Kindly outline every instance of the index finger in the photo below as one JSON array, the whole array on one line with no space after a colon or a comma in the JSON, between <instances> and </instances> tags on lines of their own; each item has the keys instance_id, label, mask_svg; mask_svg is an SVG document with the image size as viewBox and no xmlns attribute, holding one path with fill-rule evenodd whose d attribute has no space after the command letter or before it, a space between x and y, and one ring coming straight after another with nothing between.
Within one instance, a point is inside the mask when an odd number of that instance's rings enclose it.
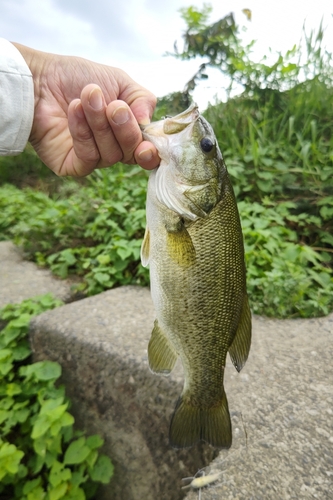
<instances>
[{"instance_id":1,"label":"index finger","mask_svg":"<svg viewBox=\"0 0 333 500\"><path fill-rule=\"evenodd\" d=\"M119 161L126 163L133 163L137 162L145 168L153 168L157 166L159 162L158 154L155 147L151 144L147 142L144 146L140 146L143 141L142 132L131 108L123 101L119 100L111 102L107 107L106 115L115 138L123 154L123 158ZM137 153L138 146L139 148Z\"/></svg>"}]
</instances>

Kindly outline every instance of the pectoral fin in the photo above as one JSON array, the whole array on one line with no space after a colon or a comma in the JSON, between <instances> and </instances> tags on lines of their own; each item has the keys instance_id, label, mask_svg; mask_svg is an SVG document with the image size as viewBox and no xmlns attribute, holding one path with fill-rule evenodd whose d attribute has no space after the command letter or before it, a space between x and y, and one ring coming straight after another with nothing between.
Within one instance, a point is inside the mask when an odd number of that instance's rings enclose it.
<instances>
[{"instance_id":1,"label":"pectoral fin","mask_svg":"<svg viewBox=\"0 0 333 500\"><path fill-rule=\"evenodd\" d=\"M238 372L242 369L245 364L248 357L251 343L251 313L250 309L247 295L245 295L243 305L237 330L235 337L229 351L230 356L233 363Z\"/></svg>"},{"instance_id":2,"label":"pectoral fin","mask_svg":"<svg viewBox=\"0 0 333 500\"><path fill-rule=\"evenodd\" d=\"M141 262L143 266L143 267L147 267L149 263L150 243L150 232L147 226L146 228L143 241L141 247Z\"/></svg>"},{"instance_id":3,"label":"pectoral fin","mask_svg":"<svg viewBox=\"0 0 333 500\"><path fill-rule=\"evenodd\" d=\"M167 249L170 256L176 263L182 266L186 267L194 264L196 256L195 251L192 240L186 228L183 225L180 230L176 232L167 232Z\"/></svg>"},{"instance_id":4,"label":"pectoral fin","mask_svg":"<svg viewBox=\"0 0 333 500\"><path fill-rule=\"evenodd\" d=\"M151 337L148 347L148 353L149 367L152 372L157 374L161 374L168 375L172 370L174 366L178 356L175 350L161 329L159 325L157 320L155 320L154 326Z\"/></svg>"}]
</instances>

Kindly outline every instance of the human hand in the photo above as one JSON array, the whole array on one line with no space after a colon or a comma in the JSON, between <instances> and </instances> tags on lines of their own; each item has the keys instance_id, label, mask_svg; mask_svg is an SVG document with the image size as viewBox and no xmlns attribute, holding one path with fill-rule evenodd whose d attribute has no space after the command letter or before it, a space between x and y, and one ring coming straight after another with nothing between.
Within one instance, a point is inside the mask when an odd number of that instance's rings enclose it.
<instances>
[{"instance_id":1,"label":"human hand","mask_svg":"<svg viewBox=\"0 0 333 500\"><path fill-rule=\"evenodd\" d=\"M155 147L149 141L143 141L139 124L145 124L150 121L156 102L155 96L139 85L120 69L99 64L81 58L55 55L37 51L14 43L25 59L33 75L35 94L35 107L33 125L29 140L44 163L58 175L86 176L96 168L103 168L120 161L129 164L137 163L147 169L155 168L160 161Z\"/></svg>"}]
</instances>

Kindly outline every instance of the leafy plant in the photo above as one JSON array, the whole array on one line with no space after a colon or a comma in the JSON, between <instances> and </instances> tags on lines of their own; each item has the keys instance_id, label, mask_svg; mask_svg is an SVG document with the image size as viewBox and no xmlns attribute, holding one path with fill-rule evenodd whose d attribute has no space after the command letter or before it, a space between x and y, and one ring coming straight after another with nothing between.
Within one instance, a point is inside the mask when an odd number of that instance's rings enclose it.
<instances>
[{"instance_id":1,"label":"leafy plant","mask_svg":"<svg viewBox=\"0 0 333 500\"><path fill-rule=\"evenodd\" d=\"M210 105L204 114L213 127L227 164L241 209L245 240L247 246L248 280L253 309L264 314L283 317L292 315L309 316L328 313L332 308L333 200L333 135L333 76L332 55L323 46L324 31L321 24L316 32L303 33L304 42L283 54L278 53L273 64L267 64L267 56L261 62L253 62L251 52L254 42L246 46L242 42L239 29L232 13L215 23L209 24L210 5L205 4L201 10L190 7L180 10L187 27L183 35L184 44L181 52L176 45L173 56L183 60L197 58L199 66L197 73L186 85L184 94L188 97L200 79L209 77L206 70L210 67L218 68L228 82L227 90L229 94L235 82L243 87L242 94L221 104ZM252 247L254 234L256 243Z\"/></svg>"},{"instance_id":2,"label":"leafy plant","mask_svg":"<svg viewBox=\"0 0 333 500\"><path fill-rule=\"evenodd\" d=\"M24 301L20 304L9 304L0 311L0 319L7 323L0 334L0 495L3 500L82 500L93 497L99 483L108 483L113 473L113 467L108 457L99 454L98 450L103 444L103 440L97 435L87 437L73 430L74 418L68 411L69 402L65 399L64 388L55 385L61 374L61 367L58 363L47 361L31 363L31 352L28 341L28 329L31 318L35 315L62 304L49 294Z\"/></svg>"},{"instance_id":3,"label":"leafy plant","mask_svg":"<svg viewBox=\"0 0 333 500\"><path fill-rule=\"evenodd\" d=\"M332 209L333 191L333 179L331 174L333 167L333 137L327 127L333 127L333 89L324 87L317 79L281 95L279 107L275 106L273 99L260 106L256 100L243 97L233 99L224 104L209 107L205 115L214 128L229 171L231 175L238 200L261 203L263 199L269 197L275 206L288 199L291 203L285 213L285 225L297 230L298 240L315 248L322 252L332 253L333 245L333 213ZM319 92L321 100L315 98Z\"/></svg>"},{"instance_id":4,"label":"leafy plant","mask_svg":"<svg viewBox=\"0 0 333 500\"><path fill-rule=\"evenodd\" d=\"M298 243L297 232L286 226L285 219L291 204L287 202L275 206L267 197L262 204L255 202L251 204L241 200L239 207L244 237L247 268L247 274L248 292L253 312L267 316L280 317L309 317L327 315L333 308L333 273L328 265L329 255L317 252L307 245Z\"/></svg>"},{"instance_id":5,"label":"leafy plant","mask_svg":"<svg viewBox=\"0 0 333 500\"><path fill-rule=\"evenodd\" d=\"M138 283L142 285L148 283L148 271L140 266L140 248L145 226L145 205L147 177L144 171L138 167L126 167L119 164L109 170L97 170L91 177L87 186L70 185L72 190L69 196L68 188L64 195L60 192L52 197L32 189L19 190L9 184L0 188L0 227L3 237L12 238L18 244L23 246L27 256L35 258L40 265L48 265L56 275L65 278L72 272L85 278L81 287L89 294L94 294L120 284Z\"/></svg>"},{"instance_id":6,"label":"leafy plant","mask_svg":"<svg viewBox=\"0 0 333 500\"><path fill-rule=\"evenodd\" d=\"M11 183L21 188L29 186L50 192L56 192L59 187L63 186L66 181L64 178L58 177L48 168L40 160L32 146L29 143L22 154L18 156L2 156L0 159L0 185Z\"/></svg>"}]
</instances>

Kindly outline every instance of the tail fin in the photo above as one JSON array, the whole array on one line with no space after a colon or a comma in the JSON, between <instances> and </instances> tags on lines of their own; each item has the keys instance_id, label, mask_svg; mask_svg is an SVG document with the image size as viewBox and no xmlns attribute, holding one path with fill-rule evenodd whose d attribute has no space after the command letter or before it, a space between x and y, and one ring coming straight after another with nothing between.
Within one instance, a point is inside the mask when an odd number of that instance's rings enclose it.
<instances>
[{"instance_id":1,"label":"tail fin","mask_svg":"<svg viewBox=\"0 0 333 500\"><path fill-rule=\"evenodd\" d=\"M227 399L225 392L218 406L207 408L203 408L192 406L181 397L178 401L170 424L169 437L171 446L178 448L190 447L198 441L203 440L215 447L224 448L230 448L232 441L232 431Z\"/></svg>"}]
</instances>

